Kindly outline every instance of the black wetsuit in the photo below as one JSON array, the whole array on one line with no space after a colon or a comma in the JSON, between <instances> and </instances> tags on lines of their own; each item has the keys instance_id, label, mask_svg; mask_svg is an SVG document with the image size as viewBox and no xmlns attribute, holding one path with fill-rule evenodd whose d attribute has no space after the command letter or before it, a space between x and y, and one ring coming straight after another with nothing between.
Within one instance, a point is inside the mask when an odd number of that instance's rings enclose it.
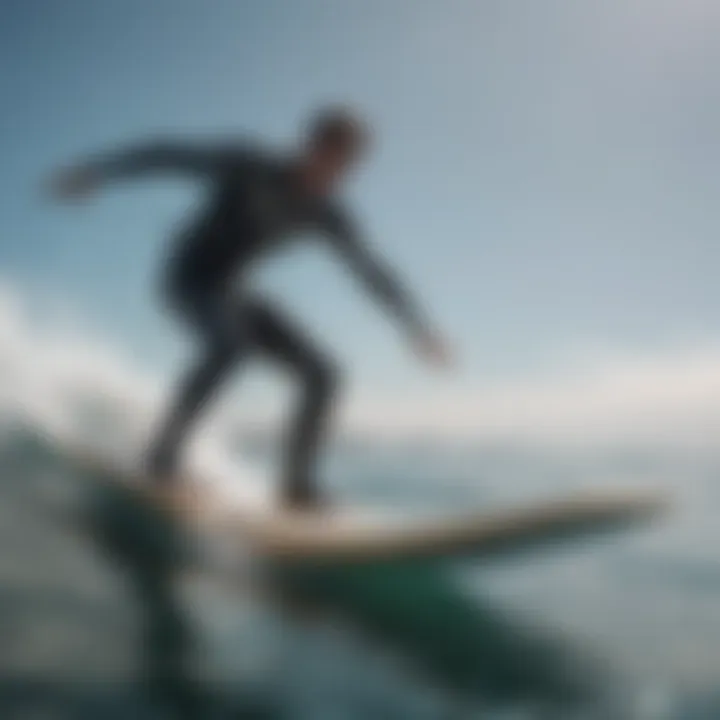
<instances>
[{"instance_id":1,"label":"black wetsuit","mask_svg":"<svg viewBox=\"0 0 720 720\"><path fill-rule=\"evenodd\" d=\"M150 471L158 478L170 478L176 471L180 447L198 413L234 365L251 351L258 351L285 365L301 379L305 388L298 415L286 447L284 492L287 500L306 503L314 499L313 464L338 377L332 362L270 304L246 293L243 279L255 261L301 232L312 231L338 253L412 333L422 331L421 318L397 280L365 247L343 209L333 198L309 195L300 189L292 161L244 143L210 147L152 143L91 161L87 168L101 179L127 178L153 171L185 172L207 179L211 184L211 198L201 213L181 234L164 269L162 286L165 299L202 341L202 357L181 383L176 398L149 453Z\"/></svg>"}]
</instances>

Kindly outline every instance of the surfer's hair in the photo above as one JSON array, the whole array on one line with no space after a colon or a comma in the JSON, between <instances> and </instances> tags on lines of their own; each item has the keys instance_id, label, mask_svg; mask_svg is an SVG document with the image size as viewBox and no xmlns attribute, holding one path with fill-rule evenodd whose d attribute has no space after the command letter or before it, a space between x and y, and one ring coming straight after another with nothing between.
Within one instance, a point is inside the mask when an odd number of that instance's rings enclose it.
<instances>
[{"instance_id":1,"label":"surfer's hair","mask_svg":"<svg viewBox=\"0 0 720 720\"><path fill-rule=\"evenodd\" d=\"M322 108L312 116L308 125L308 139L312 147L319 149L329 149L358 154L364 150L369 142L369 129L356 113L344 106L331 106Z\"/></svg>"}]
</instances>

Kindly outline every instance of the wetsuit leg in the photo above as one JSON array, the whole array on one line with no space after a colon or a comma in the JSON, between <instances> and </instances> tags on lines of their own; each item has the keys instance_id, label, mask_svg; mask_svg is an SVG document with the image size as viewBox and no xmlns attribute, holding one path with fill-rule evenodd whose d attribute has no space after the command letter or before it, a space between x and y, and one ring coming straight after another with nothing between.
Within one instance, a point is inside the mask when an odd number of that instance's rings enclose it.
<instances>
[{"instance_id":1,"label":"wetsuit leg","mask_svg":"<svg viewBox=\"0 0 720 720\"><path fill-rule=\"evenodd\" d=\"M200 357L178 384L172 403L148 452L147 462L149 474L158 482L170 482L177 473L179 461L179 454L186 438L206 405L214 398L222 383L245 356L250 344L242 307L223 295L188 294L175 308L195 333L201 343Z\"/></svg>"},{"instance_id":2,"label":"wetsuit leg","mask_svg":"<svg viewBox=\"0 0 720 720\"><path fill-rule=\"evenodd\" d=\"M320 502L319 491L316 480L316 461L334 399L337 385L338 373L334 365L314 344L304 333L299 330L275 308L266 303L256 302L249 309L249 323L251 330L253 345L264 354L288 369L302 382L302 395L284 447L282 486L282 499L285 504L296 506L306 506Z\"/></svg>"}]
</instances>

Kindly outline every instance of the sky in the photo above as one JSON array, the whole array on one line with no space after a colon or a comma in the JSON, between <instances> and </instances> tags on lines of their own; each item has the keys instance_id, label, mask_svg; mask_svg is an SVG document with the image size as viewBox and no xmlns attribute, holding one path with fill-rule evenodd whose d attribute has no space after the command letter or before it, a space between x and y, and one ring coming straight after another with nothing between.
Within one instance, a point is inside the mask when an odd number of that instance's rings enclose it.
<instances>
[{"instance_id":1,"label":"sky","mask_svg":"<svg viewBox=\"0 0 720 720\"><path fill-rule=\"evenodd\" d=\"M368 424L411 425L482 432L507 427L545 437L549 428L614 428L617 435L662 422L664 438L679 420L687 421L685 435L702 426L705 439L720 427L718 244L718 165L720 9L712 0L490 1L469 0L121 0L5 0L0 6L0 219L0 284L12 318L18 304L69 323L105 347L118 347L138 374L153 374L164 388L186 360L188 346L156 306L153 282L172 232L202 198L202 188L180 179L115 186L86 206L58 207L44 200L38 188L48 171L88 152L152 135L252 134L280 144L291 144L303 119L319 102L342 101L358 107L377 129L377 151L346 190L372 242L399 270L452 343L459 364L455 373L427 373L404 348L399 334L348 280L341 268L310 245L264 269L258 281L349 368L348 412ZM248 380L245 411L251 415L283 387L261 373ZM36 333L26 351L42 355L46 336ZM6 346L0 358L19 356Z\"/></svg>"}]
</instances>

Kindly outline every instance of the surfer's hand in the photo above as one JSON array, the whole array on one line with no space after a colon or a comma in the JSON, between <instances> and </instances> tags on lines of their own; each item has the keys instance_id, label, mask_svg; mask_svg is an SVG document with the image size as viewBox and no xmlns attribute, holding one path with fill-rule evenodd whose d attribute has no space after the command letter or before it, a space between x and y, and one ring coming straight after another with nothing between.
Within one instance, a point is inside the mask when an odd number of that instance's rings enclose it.
<instances>
[{"instance_id":1,"label":"surfer's hand","mask_svg":"<svg viewBox=\"0 0 720 720\"><path fill-rule=\"evenodd\" d=\"M425 331L415 338L415 350L419 357L427 363L437 367L449 367L452 363L452 356L448 346L442 337L429 331Z\"/></svg>"},{"instance_id":2,"label":"surfer's hand","mask_svg":"<svg viewBox=\"0 0 720 720\"><path fill-rule=\"evenodd\" d=\"M81 166L75 166L58 172L51 177L48 183L47 188L51 197L57 200L64 201L78 200L90 196L97 189L98 181L97 176L88 168Z\"/></svg>"}]
</instances>

